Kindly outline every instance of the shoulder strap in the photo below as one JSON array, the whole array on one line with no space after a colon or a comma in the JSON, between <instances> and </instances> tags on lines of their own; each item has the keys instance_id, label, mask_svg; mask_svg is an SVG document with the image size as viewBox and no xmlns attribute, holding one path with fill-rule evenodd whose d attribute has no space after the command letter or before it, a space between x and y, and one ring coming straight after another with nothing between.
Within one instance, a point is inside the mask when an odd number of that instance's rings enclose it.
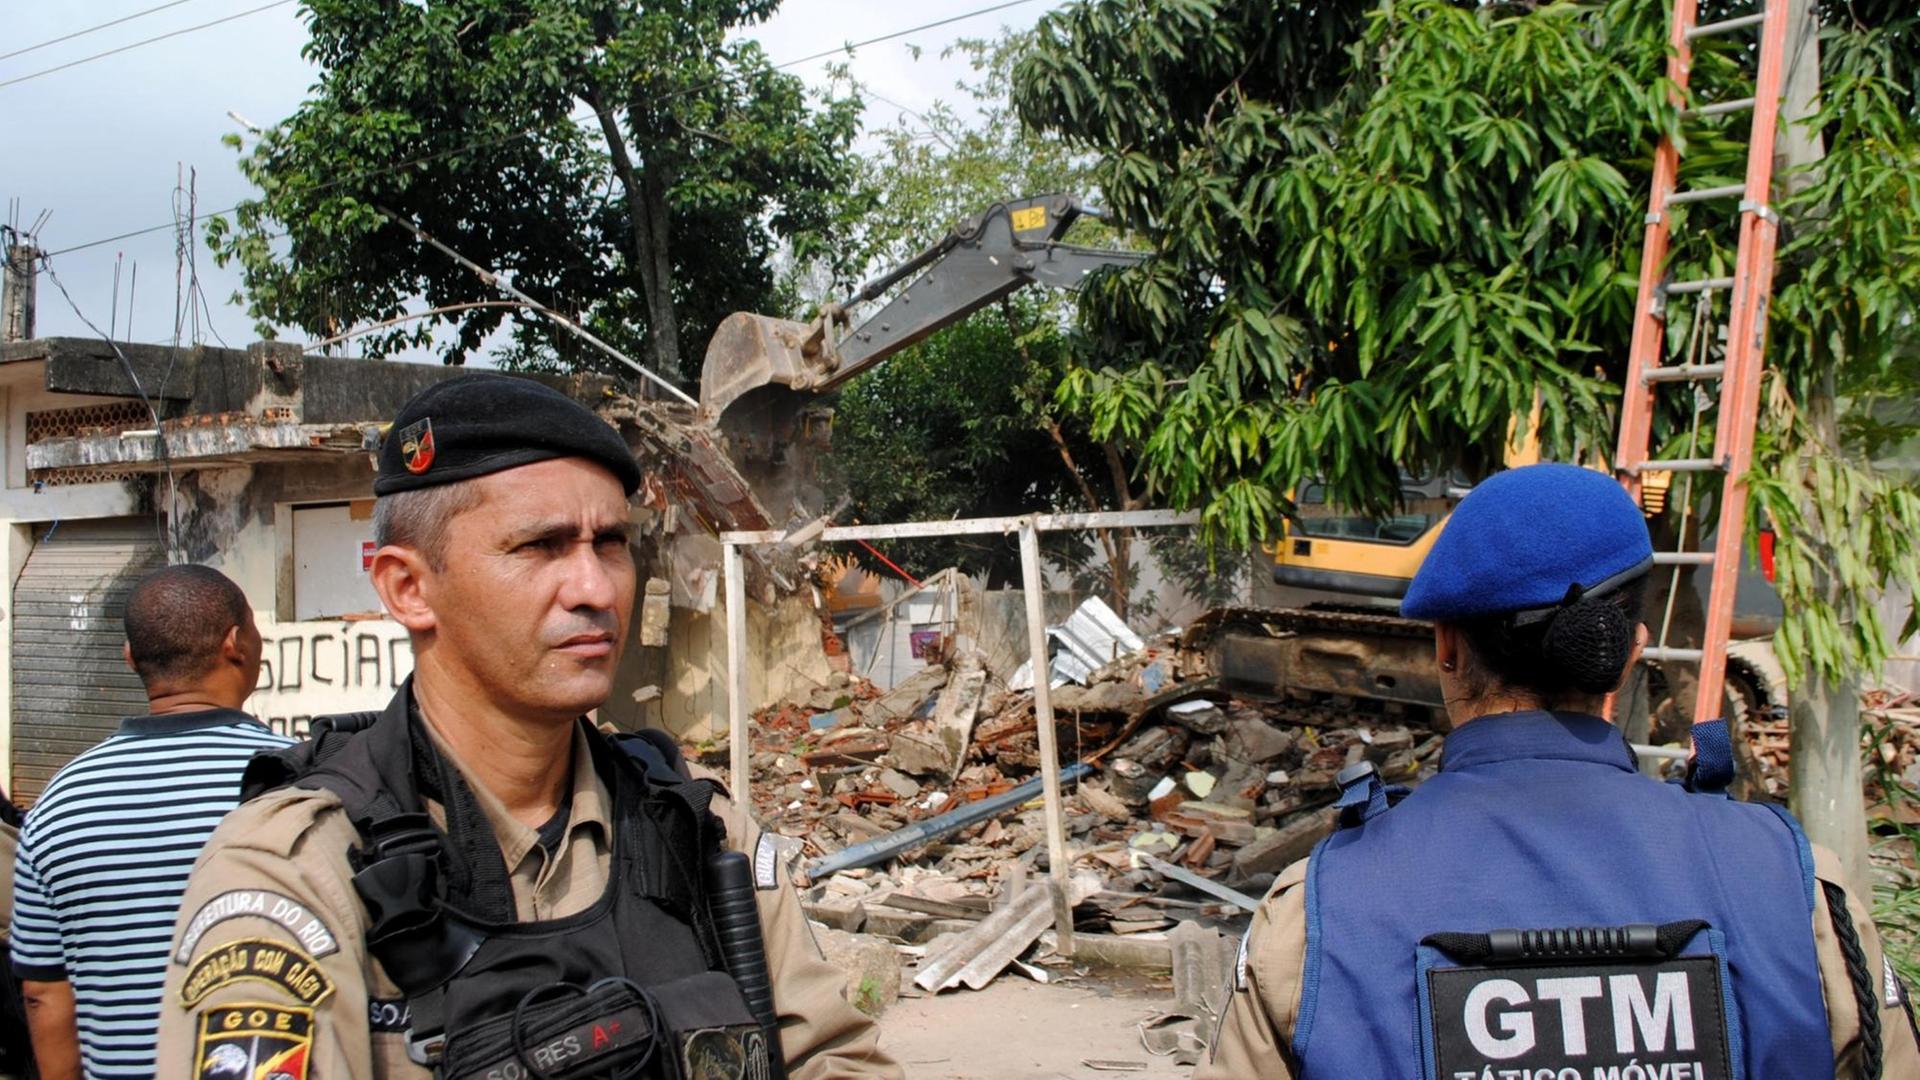
<instances>
[{"instance_id":1,"label":"shoulder strap","mask_svg":"<svg viewBox=\"0 0 1920 1080\"><path fill-rule=\"evenodd\" d=\"M1377 766L1370 761L1362 761L1343 768L1335 779L1341 792L1334 805L1338 812L1338 827L1343 828L1358 826L1384 813L1406 796L1410 790L1402 785L1386 785L1380 775Z\"/></svg>"},{"instance_id":2,"label":"shoulder strap","mask_svg":"<svg viewBox=\"0 0 1920 1080\"><path fill-rule=\"evenodd\" d=\"M273 790L293 784L310 772L324 765L348 745L352 736L369 727L381 714L377 712L357 712L325 716L315 719L308 740L283 749L257 752L249 761L243 774L241 796L243 802Z\"/></svg>"},{"instance_id":3,"label":"shoulder strap","mask_svg":"<svg viewBox=\"0 0 1920 1080\"><path fill-rule=\"evenodd\" d=\"M656 783L684 782L692 779L678 743L665 731L649 728L635 731L610 734L608 739L627 756L640 764L648 777Z\"/></svg>"}]
</instances>

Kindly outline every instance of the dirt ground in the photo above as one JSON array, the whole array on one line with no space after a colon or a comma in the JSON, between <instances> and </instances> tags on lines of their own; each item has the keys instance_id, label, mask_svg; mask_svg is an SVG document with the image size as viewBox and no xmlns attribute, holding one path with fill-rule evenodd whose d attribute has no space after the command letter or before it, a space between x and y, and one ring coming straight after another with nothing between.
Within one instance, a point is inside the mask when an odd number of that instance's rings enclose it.
<instances>
[{"instance_id":1,"label":"dirt ground","mask_svg":"<svg viewBox=\"0 0 1920 1080\"><path fill-rule=\"evenodd\" d=\"M953 990L937 997L903 998L881 1016L882 1042L914 1080L1007 1080L1013 1078L1096 1080L1185 1080L1192 1070L1144 1051L1137 1026L1172 1004L1167 984L1097 979L1043 986L1008 972L980 991ZM1102 1059L1108 1068L1097 1070L1082 1063ZM1117 1068L1120 1063L1132 1063L1135 1068Z\"/></svg>"}]
</instances>

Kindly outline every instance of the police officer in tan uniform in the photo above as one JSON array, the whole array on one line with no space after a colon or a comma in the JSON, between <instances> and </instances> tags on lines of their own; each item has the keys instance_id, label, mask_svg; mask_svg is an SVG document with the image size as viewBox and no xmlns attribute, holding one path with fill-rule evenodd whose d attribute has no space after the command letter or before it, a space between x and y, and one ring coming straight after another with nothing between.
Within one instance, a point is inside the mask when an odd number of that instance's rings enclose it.
<instances>
[{"instance_id":1,"label":"police officer in tan uniform","mask_svg":"<svg viewBox=\"0 0 1920 1080\"><path fill-rule=\"evenodd\" d=\"M249 798L221 824L195 870L176 928L159 1045L160 1076L206 1080L398 1077L768 1077L900 1077L901 1069L878 1048L876 1027L844 1000L844 973L826 962L812 940L779 851L711 780L691 774L668 742L609 738L583 718L608 697L629 626L635 583L627 500L641 480L630 451L607 424L567 397L527 380L468 374L432 386L402 408L379 455L372 585L413 642L416 670L385 711L319 723L309 744L255 760Z\"/></svg>"},{"instance_id":2,"label":"police officer in tan uniform","mask_svg":"<svg viewBox=\"0 0 1920 1080\"><path fill-rule=\"evenodd\" d=\"M1866 904L1846 889L1837 859L1810 845L1785 810L1725 799L1732 757L1724 723L1701 725L1687 784L1661 784L1641 775L1622 736L1598 714L1646 639L1639 608L1652 554L1641 512L1611 477L1571 466L1542 464L1495 475L1464 499L1409 588L1402 611L1435 621L1439 674L1452 724L1440 773L1410 793L1389 787L1364 763L1342 772L1341 828L1278 879L1255 914L1241 953L1228 1010L1197 1080L1261 1077L1492 1080L1920 1077L1920 1046L1905 989L1884 953Z\"/></svg>"}]
</instances>

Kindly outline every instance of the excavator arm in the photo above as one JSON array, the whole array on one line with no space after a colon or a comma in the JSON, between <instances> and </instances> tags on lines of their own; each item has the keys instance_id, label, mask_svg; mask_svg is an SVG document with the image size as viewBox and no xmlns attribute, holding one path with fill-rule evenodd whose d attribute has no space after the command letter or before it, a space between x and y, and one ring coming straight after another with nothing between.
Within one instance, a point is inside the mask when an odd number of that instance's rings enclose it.
<instances>
[{"instance_id":1,"label":"excavator arm","mask_svg":"<svg viewBox=\"0 0 1920 1080\"><path fill-rule=\"evenodd\" d=\"M722 322L710 342L703 365L701 409L730 435L750 424L762 431L780 428L778 410L756 400L775 396L774 389L815 393L832 390L882 360L1028 285L1075 289L1096 269L1136 265L1148 257L1145 253L1077 247L1059 240L1086 210L1074 195L1053 194L1000 203L966 220L925 251L869 283L842 304L831 305L810 324L737 312ZM880 298L910 276L914 281L856 327L846 329L848 307ZM737 405L753 414L736 422L726 415Z\"/></svg>"}]
</instances>

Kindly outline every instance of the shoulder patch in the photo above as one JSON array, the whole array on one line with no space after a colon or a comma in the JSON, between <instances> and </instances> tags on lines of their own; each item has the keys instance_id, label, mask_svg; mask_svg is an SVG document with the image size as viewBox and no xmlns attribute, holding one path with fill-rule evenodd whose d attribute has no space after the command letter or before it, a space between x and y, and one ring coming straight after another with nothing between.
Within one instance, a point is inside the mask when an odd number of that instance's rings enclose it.
<instances>
[{"instance_id":1,"label":"shoulder patch","mask_svg":"<svg viewBox=\"0 0 1920 1080\"><path fill-rule=\"evenodd\" d=\"M196 960L188 969L180 991L181 1004L191 1009L216 990L243 981L258 981L279 987L295 1000L306 1006L317 1006L326 1000L334 990L333 982L310 956L280 941L254 938L227 942Z\"/></svg>"},{"instance_id":2,"label":"shoulder patch","mask_svg":"<svg viewBox=\"0 0 1920 1080\"><path fill-rule=\"evenodd\" d=\"M1883 954L1882 960L1883 970L1883 1004L1888 1007L1896 1007L1902 1004L1901 986L1890 960Z\"/></svg>"},{"instance_id":3,"label":"shoulder patch","mask_svg":"<svg viewBox=\"0 0 1920 1080\"><path fill-rule=\"evenodd\" d=\"M240 889L218 894L203 904L188 923L173 957L175 963L183 965L189 961L200 941L212 927L225 920L241 917L258 917L277 924L286 930L314 957L326 956L339 950L338 940L328 927L302 903L279 892L259 889Z\"/></svg>"},{"instance_id":4,"label":"shoulder patch","mask_svg":"<svg viewBox=\"0 0 1920 1080\"><path fill-rule=\"evenodd\" d=\"M311 1009L262 1004L244 1003L210 1009L199 1017L192 1075L200 1080L308 1080L315 1016Z\"/></svg>"},{"instance_id":5,"label":"shoulder patch","mask_svg":"<svg viewBox=\"0 0 1920 1080\"><path fill-rule=\"evenodd\" d=\"M790 839L771 832L762 831L757 844L753 860L755 887L764 891L777 889L779 885L779 869L782 863L786 862L797 849L798 845Z\"/></svg>"}]
</instances>

